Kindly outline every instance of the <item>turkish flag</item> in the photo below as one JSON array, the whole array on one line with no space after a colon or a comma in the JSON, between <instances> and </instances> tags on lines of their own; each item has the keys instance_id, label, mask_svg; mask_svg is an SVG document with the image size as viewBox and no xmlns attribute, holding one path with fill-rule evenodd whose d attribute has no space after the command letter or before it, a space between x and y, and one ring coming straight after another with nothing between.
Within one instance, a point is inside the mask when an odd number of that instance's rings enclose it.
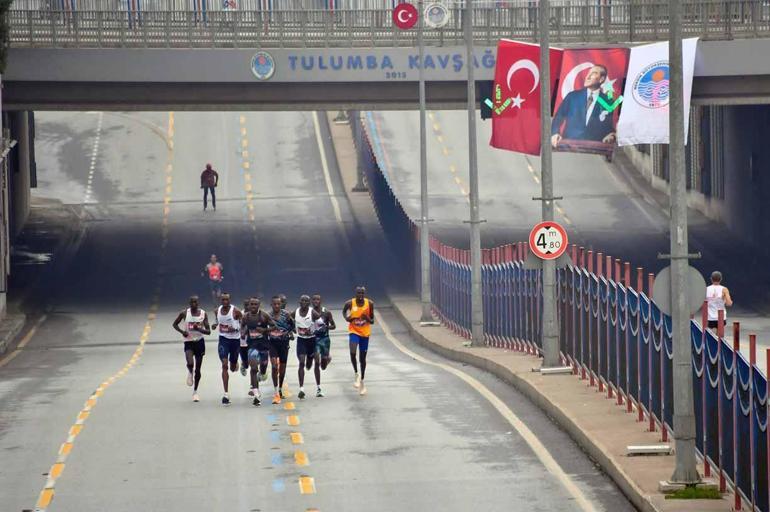
<instances>
[{"instance_id":1,"label":"turkish flag","mask_svg":"<svg viewBox=\"0 0 770 512\"><path fill-rule=\"evenodd\" d=\"M493 95L492 135L490 145L497 148L533 155L540 155L540 71L539 67L540 45L502 39L498 44ZM561 64L563 50L551 48L550 53L550 86L552 94Z\"/></svg>"}]
</instances>

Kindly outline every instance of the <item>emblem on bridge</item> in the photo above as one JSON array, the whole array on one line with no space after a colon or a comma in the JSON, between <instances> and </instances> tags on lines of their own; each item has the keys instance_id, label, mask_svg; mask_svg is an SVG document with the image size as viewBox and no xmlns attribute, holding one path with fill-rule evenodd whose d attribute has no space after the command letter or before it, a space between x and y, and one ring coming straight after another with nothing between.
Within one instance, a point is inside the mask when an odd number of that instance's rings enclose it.
<instances>
[{"instance_id":1,"label":"emblem on bridge","mask_svg":"<svg viewBox=\"0 0 770 512\"><path fill-rule=\"evenodd\" d=\"M440 3L431 3L425 8L424 15L425 24L430 27L435 29L442 28L450 21L450 11L446 6Z\"/></svg>"},{"instance_id":2,"label":"emblem on bridge","mask_svg":"<svg viewBox=\"0 0 770 512\"><path fill-rule=\"evenodd\" d=\"M667 106L669 102L669 64L667 60L652 63L642 69L634 79L632 89L634 100L643 107L651 109L655 109Z\"/></svg>"},{"instance_id":3,"label":"emblem on bridge","mask_svg":"<svg viewBox=\"0 0 770 512\"><path fill-rule=\"evenodd\" d=\"M275 71L275 62L272 56L268 53L264 51L259 51L251 58L251 71L257 79L262 81L269 80L273 75Z\"/></svg>"}]
</instances>

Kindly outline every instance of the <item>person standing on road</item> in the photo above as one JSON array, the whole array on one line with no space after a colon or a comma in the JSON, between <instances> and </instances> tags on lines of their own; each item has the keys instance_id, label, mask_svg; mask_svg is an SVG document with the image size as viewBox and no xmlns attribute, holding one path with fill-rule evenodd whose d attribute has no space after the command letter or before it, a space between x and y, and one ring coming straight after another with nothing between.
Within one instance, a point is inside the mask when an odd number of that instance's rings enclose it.
<instances>
[{"instance_id":1,"label":"person standing on road","mask_svg":"<svg viewBox=\"0 0 770 512\"><path fill-rule=\"evenodd\" d=\"M287 365L291 332L294 328L294 324L292 319L282 306L282 302L280 296L275 295L271 301L271 311L269 315L274 325L269 334L269 344L272 378L274 389L273 404L280 404L283 397L283 389Z\"/></svg>"},{"instance_id":2,"label":"person standing on road","mask_svg":"<svg viewBox=\"0 0 770 512\"><path fill-rule=\"evenodd\" d=\"M222 379L224 390L222 401L222 405L230 405L229 392L229 383L228 362L231 373L237 371L240 346L240 340L241 330L240 325L242 317L242 313L238 309L231 305L229 293L223 293L221 296L221 306L217 307L215 321L212 330L219 328L218 354L222 365Z\"/></svg>"},{"instance_id":3,"label":"person standing on road","mask_svg":"<svg viewBox=\"0 0 770 512\"><path fill-rule=\"evenodd\" d=\"M202 275L207 277L214 305L218 301L221 294L221 285L223 278L223 266L219 263L216 255L212 254L209 261L204 268Z\"/></svg>"},{"instance_id":4,"label":"person standing on road","mask_svg":"<svg viewBox=\"0 0 770 512\"><path fill-rule=\"evenodd\" d=\"M201 377L201 369L203 358L205 354L205 344L204 335L209 335L211 331L206 312L199 307L199 300L197 296L191 296L189 300L189 308L179 313L172 325L184 338L184 350L188 372L187 381L187 386L193 386L193 402L199 402L198 388ZM178 326L184 320L184 330Z\"/></svg>"},{"instance_id":5,"label":"person standing on road","mask_svg":"<svg viewBox=\"0 0 770 512\"><path fill-rule=\"evenodd\" d=\"M246 334L248 346L248 358L250 370L250 380L251 386L249 395L254 397L253 405L257 406L261 405L261 393L258 382L266 380L266 374L269 355L269 343L266 334L274 325L268 314L261 310L259 298L250 298L248 312L243 316L242 329Z\"/></svg>"},{"instance_id":6,"label":"person standing on road","mask_svg":"<svg viewBox=\"0 0 770 512\"><path fill-rule=\"evenodd\" d=\"M307 358L306 369L310 369L314 361L315 363L315 371L317 375L316 380L320 383L320 371L325 370L331 361L330 348L330 335L329 331L337 328L333 318L332 313L322 306L322 299L320 294L314 294L311 299L313 308L321 317L316 323L316 331L315 329L317 351L315 359ZM319 384L315 397L323 397L324 395Z\"/></svg>"},{"instance_id":7,"label":"person standing on road","mask_svg":"<svg viewBox=\"0 0 770 512\"><path fill-rule=\"evenodd\" d=\"M208 197L209 191L211 194L211 198L213 210L216 211L216 204L215 189L218 185L218 173L213 169L211 164L207 163L205 168L201 175L201 187L204 191L203 200L203 211L207 210Z\"/></svg>"},{"instance_id":8,"label":"person standing on road","mask_svg":"<svg viewBox=\"0 0 770 512\"><path fill-rule=\"evenodd\" d=\"M350 358L355 374L355 380L354 387L359 389L359 395L365 395L367 391L364 382L366 366L366 359L371 331L371 326L374 322L374 303L366 297L366 288L360 285L356 290L356 296L344 304L342 313L344 318L349 324L349 340ZM357 350L362 371L359 376L356 355Z\"/></svg>"},{"instance_id":9,"label":"person standing on road","mask_svg":"<svg viewBox=\"0 0 770 512\"><path fill-rule=\"evenodd\" d=\"M299 388L298 399L305 399L304 382L306 362L309 359L316 360L318 356L315 333L314 332L317 321L321 319L321 315L311 308L311 298L307 295L301 295L298 308L290 314L294 322L297 335L297 341L296 354L299 364L298 372ZM320 390L320 369L317 364L315 374L317 390Z\"/></svg>"},{"instance_id":10,"label":"person standing on road","mask_svg":"<svg viewBox=\"0 0 770 512\"><path fill-rule=\"evenodd\" d=\"M717 329L719 325L719 311L723 311L723 321L726 321L726 307L731 307L733 303L728 287L722 286L722 274L718 270L711 273L711 285L707 287L706 294L706 298L708 313L708 328L713 329Z\"/></svg>"}]
</instances>

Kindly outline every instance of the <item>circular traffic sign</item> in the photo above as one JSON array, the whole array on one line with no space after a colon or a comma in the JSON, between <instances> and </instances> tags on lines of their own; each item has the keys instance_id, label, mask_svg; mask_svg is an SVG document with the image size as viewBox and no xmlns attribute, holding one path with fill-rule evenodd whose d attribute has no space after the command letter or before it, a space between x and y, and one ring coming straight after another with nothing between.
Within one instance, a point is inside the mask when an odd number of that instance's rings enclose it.
<instances>
[{"instance_id":1,"label":"circular traffic sign","mask_svg":"<svg viewBox=\"0 0 770 512\"><path fill-rule=\"evenodd\" d=\"M538 223L529 234L529 246L531 251L538 257L545 260L551 260L559 258L566 250L568 245L568 239L566 231L560 224L552 221Z\"/></svg>"},{"instance_id":2,"label":"circular traffic sign","mask_svg":"<svg viewBox=\"0 0 770 512\"><path fill-rule=\"evenodd\" d=\"M394 24L400 29L404 30L412 28L418 22L418 12L416 7L409 3L403 3L394 7L392 15Z\"/></svg>"},{"instance_id":3,"label":"circular traffic sign","mask_svg":"<svg viewBox=\"0 0 770 512\"><path fill-rule=\"evenodd\" d=\"M443 3L432 3L427 5L424 11L424 19L427 26L435 29L444 27L450 21L450 11Z\"/></svg>"}]
</instances>

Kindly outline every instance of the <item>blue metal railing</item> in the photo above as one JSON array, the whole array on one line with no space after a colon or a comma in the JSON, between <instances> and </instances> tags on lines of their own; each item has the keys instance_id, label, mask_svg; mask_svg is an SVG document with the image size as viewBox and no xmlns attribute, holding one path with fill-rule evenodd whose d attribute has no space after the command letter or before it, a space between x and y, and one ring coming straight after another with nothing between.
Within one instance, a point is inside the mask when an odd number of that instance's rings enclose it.
<instances>
[{"instance_id":1,"label":"blue metal railing","mask_svg":"<svg viewBox=\"0 0 770 512\"><path fill-rule=\"evenodd\" d=\"M647 422L650 430L659 430L665 442L673 429L673 401L672 322L645 293L643 269L637 269L636 283L632 286L630 264L572 246L570 252L571 264L558 272L557 285L560 353L564 363L573 367L574 374L606 394L631 413L636 409L638 422ZM705 459L706 477L715 471L723 491L729 485L735 490L736 510L743 499L758 511L769 512L768 462L770 441L767 377L756 366L756 338L750 335L750 358L740 353L740 325L733 323L733 344L724 337L722 322L718 335L703 329L705 318L699 323L691 321L691 337L697 450ZM533 354L541 353L541 271L525 270L526 244L516 243L483 251L482 278L486 342L490 345ZM395 253L411 276L419 273L413 255L418 251L419 227L411 220L391 188L378 163L364 123L354 114L351 123L358 155L380 223ZM434 312L449 329L466 338L470 337L470 260L468 251L447 246L434 238L431 242L431 287ZM652 274L645 285L648 292L652 289ZM766 354L770 368L770 348Z\"/></svg>"}]
</instances>

